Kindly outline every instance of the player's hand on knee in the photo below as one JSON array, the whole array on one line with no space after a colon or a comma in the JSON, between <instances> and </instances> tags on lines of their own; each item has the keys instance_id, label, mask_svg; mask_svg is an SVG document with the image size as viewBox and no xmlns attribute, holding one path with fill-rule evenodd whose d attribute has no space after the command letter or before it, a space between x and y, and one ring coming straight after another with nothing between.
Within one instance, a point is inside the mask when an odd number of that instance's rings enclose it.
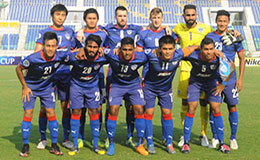
<instances>
[{"instance_id":1,"label":"player's hand on knee","mask_svg":"<svg viewBox=\"0 0 260 160\"><path fill-rule=\"evenodd\" d=\"M22 99L25 103L26 101L29 102L30 100L29 95L31 94L32 97L33 95L33 94L30 88L26 87L23 87L22 92Z\"/></svg>"},{"instance_id":2,"label":"player's hand on knee","mask_svg":"<svg viewBox=\"0 0 260 160\"><path fill-rule=\"evenodd\" d=\"M217 82L217 86L213 89L212 89L214 96L218 96L217 95L221 96L221 94L225 87L226 86L222 83Z\"/></svg>"}]
</instances>

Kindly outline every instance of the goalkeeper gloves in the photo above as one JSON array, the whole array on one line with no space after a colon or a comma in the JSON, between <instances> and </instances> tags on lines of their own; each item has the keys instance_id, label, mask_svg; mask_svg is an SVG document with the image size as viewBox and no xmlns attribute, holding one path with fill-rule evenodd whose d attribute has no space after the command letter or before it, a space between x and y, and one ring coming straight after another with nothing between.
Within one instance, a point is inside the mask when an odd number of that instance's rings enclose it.
<instances>
[{"instance_id":1,"label":"goalkeeper gloves","mask_svg":"<svg viewBox=\"0 0 260 160\"><path fill-rule=\"evenodd\" d=\"M224 44L224 45L228 46L234 43L238 42L242 42L244 39L242 35L240 35L236 37L234 35L234 31L232 30L228 32L227 31L224 35L223 33L222 40Z\"/></svg>"}]
</instances>

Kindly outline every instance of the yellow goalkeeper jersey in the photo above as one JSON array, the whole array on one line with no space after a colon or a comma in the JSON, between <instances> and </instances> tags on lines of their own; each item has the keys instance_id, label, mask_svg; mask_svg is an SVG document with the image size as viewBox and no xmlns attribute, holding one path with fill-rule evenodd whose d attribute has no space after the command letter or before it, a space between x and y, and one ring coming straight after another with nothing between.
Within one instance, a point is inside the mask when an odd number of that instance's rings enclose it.
<instances>
[{"instance_id":1,"label":"yellow goalkeeper jersey","mask_svg":"<svg viewBox=\"0 0 260 160\"><path fill-rule=\"evenodd\" d=\"M201 42L207 34L213 31L212 27L208 25L203 23L197 22L197 25L193 28L188 28L186 25L186 24L180 22L173 28L173 32L178 35L178 36L180 40L181 48L188 47L186 46L193 45L200 45ZM187 61L182 61L181 66L181 71L190 71L191 69L191 64L189 63L184 63Z\"/></svg>"}]
</instances>

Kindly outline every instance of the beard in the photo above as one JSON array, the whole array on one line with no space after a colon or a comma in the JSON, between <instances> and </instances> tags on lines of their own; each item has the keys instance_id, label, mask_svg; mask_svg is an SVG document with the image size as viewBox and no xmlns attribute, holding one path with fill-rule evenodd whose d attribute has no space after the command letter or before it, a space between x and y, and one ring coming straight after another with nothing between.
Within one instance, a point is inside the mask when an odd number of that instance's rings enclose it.
<instances>
[{"instance_id":1,"label":"beard","mask_svg":"<svg viewBox=\"0 0 260 160\"><path fill-rule=\"evenodd\" d=\"M98 52L97 52L92 56L93 55L89 55L89 53L85 47L84 49L85 55L87 58L88 59L92 59L97 56ZM93 53L92 51L91 53Z\"/></svg>"},{"instance_id":2,"label":"beard","mask_svg":"<svg viewBox=\"0 0 260 160\"><path fill-rule=\"evenodd\" d=\"M185 21L188 26L193 26L195 24L196 20L188 20L190 21Z\"/></svg>"}]
</instances>

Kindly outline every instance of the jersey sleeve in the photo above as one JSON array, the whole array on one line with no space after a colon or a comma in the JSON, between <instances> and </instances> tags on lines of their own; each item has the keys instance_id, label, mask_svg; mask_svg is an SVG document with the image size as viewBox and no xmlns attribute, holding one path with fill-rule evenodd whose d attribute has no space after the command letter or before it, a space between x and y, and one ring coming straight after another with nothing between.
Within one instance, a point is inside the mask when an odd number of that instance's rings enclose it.
<instances>
[{"instance_id":1,"label":"jersey sleeve","mask_svg":"<svg viewBox=\"0 0 260 160\"><path fill-rule=\"evenodd\" d=\"M176 32L172 32L172 37L174 38L175 42L178 37L175 33Z\"/></svg>"},{"instance_id":2,"label":"jersey sleeve","mask_svg":"<svg viewBox=\"0 0 260 160\"><path fill-rule=\"evenodd\" d=\"M142 33L137 34L137 40L136 45L139 47L144 48L144 38L143 33L145 32L140 32Z\"/></svg>"},{"instance_id":3,"label":"jersey sleeve","mask_svg":"<svg viewBox=\"0 0 260 160\"><path fill-rule=\"evenodd\" d=\"M38 35L36 43L43 44L43 40L44 32L42 29L38 34Z\"/></svg>"},{"instance_id":4,"label":"jersey sleeve","mask_svg":"<svg viewBox=\"0 0 260 160\"><path fill-rule=\"evenodd\" d=\"M235 43L235 50L236 52L240 52L244 50L242 42L237 42L239 43Z\"/></svg>"},{"instance_id":5,"label":"jersey sleeve","mask_svg":"<svg viewBox=\"0 0 260 160\"><path fill-rule=\"evenodd\" d=\"M20 61L20 64L23 69L28 69L30 67L31 63L28 55L27 57L26 57Z\"/></svg>"}]
</instances>

